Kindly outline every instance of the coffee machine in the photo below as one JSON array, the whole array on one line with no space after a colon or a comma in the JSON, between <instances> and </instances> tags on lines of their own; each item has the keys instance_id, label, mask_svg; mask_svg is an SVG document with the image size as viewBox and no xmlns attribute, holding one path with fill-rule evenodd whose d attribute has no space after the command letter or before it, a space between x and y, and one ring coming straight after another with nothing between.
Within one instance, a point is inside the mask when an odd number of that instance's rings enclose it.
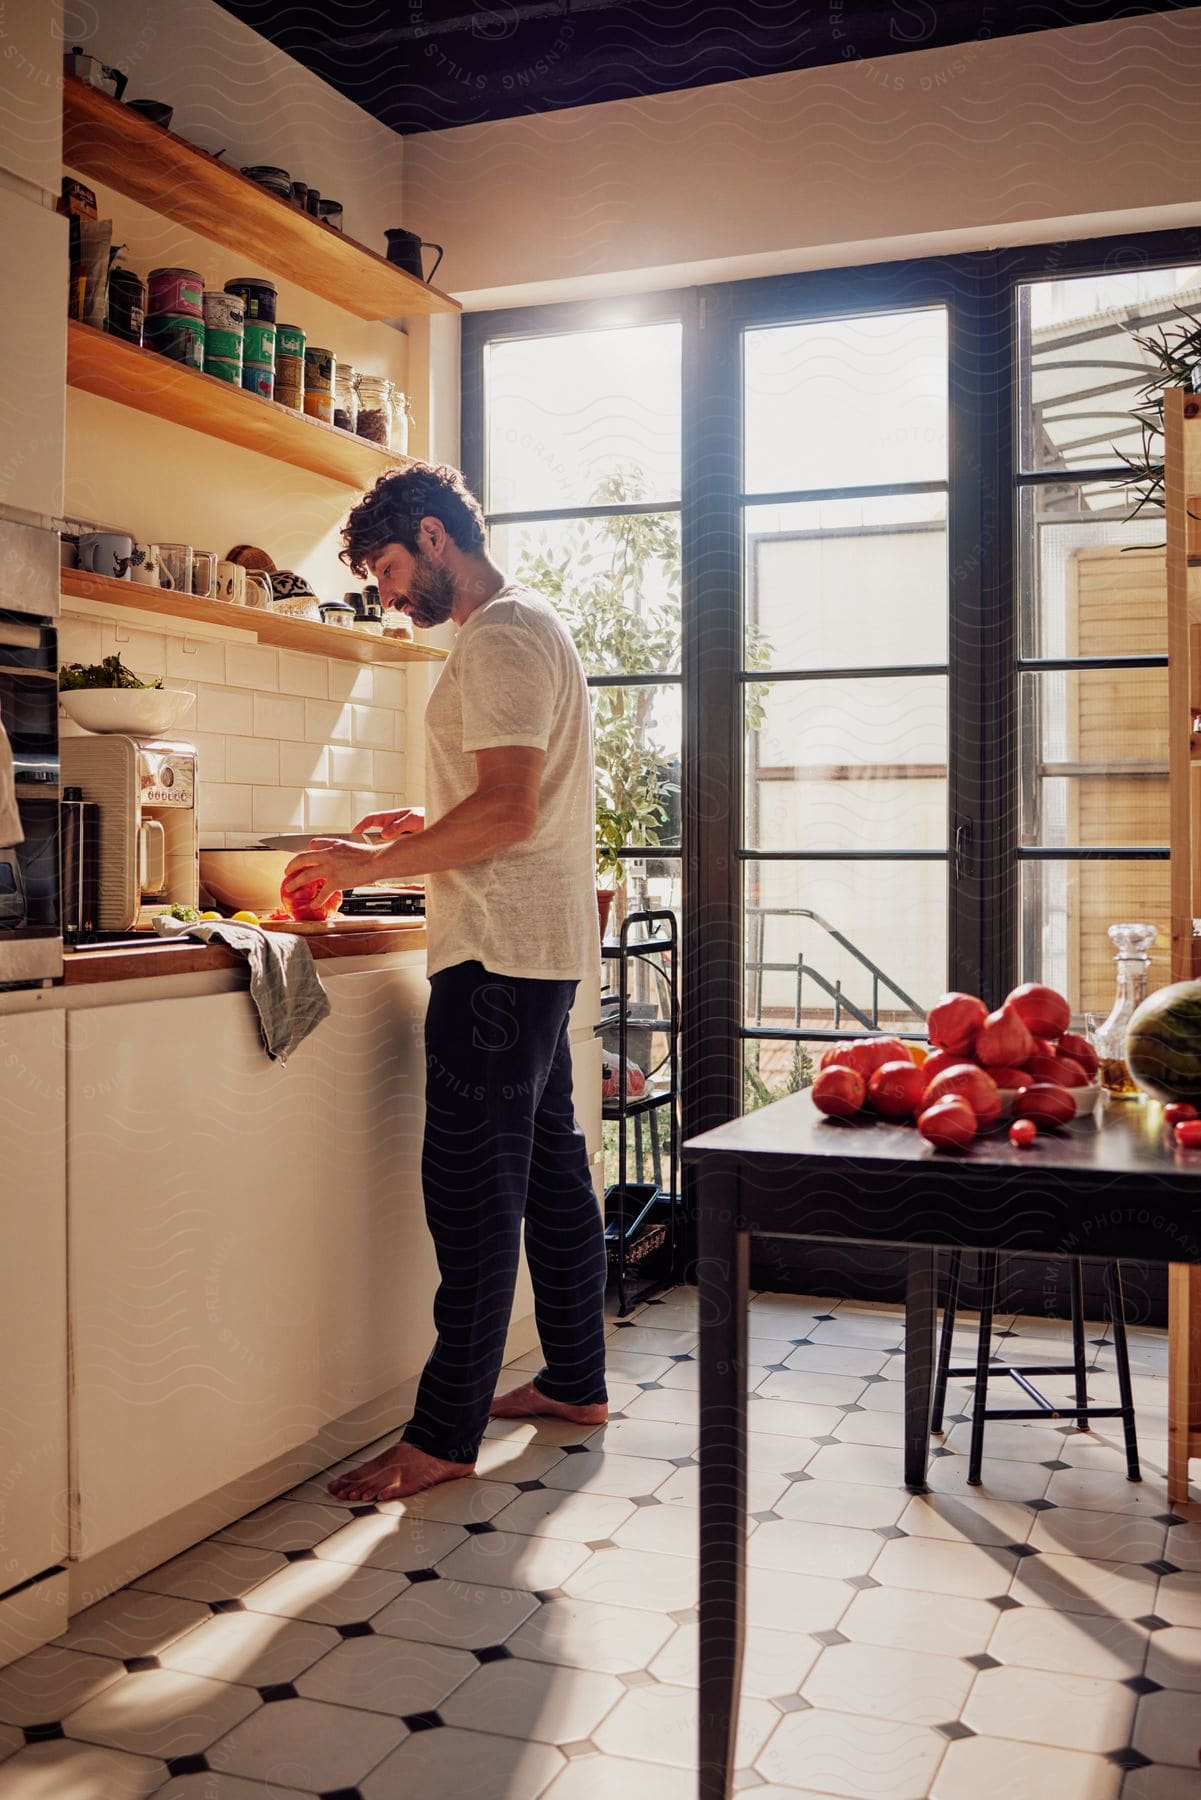
<instances>
[{"instance_id":1,"label":"coffee machine","mask_svg":"<svg viewBox=\"0 0 1201 1800\"><path fill-rule=\"evenodd\" d=\"M99 807L99 826L96 925L101 932L152 931L154 916L174 903L196 907L199 893L195 747L183 742L141 739L118 732L61 739L62 782L82 789L83 799Z\"/></svg>"}]
</instances>

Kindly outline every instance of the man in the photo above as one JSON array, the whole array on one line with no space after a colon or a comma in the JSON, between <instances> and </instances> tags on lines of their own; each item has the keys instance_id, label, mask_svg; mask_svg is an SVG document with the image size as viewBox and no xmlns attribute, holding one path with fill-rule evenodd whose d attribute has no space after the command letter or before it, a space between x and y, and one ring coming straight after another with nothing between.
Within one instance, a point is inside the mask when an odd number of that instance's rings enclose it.
<instances>
[{"instance_id":1,"label":"man","mask_svg":"<svg viewBox=\"0 0 1201 1800\"><path fill-rule=\"evenodd\" d=\"M378 826L384 841L372 847L319 839L288 866L288 888L322 882L315 896L385 878L426 879L430 988L426 1028L426 1122L422 1169L426 1213L442 1277L433 1306L437 1338L423 1374L412 1419L399 1443L328 1485L339 1500L396 1499L472 1472L487 1418L546 1415L592 1426L606 1420L603 1299L606 1269L603 1228L572 1103L567 1021L578 981L598 965L594 784L588 695L580 659L555 609L528 589L508 581L486 553L482 511L456 469L419 464L380 478L343 527L343 561L378 584L382 605L400 607L422 629L453 619L459 632L426 711L427 809L369 815L355 831ZM545 1366L535 1379L492 1405L511 1310L522 1224Z\"/></svg>"}]
</instances>

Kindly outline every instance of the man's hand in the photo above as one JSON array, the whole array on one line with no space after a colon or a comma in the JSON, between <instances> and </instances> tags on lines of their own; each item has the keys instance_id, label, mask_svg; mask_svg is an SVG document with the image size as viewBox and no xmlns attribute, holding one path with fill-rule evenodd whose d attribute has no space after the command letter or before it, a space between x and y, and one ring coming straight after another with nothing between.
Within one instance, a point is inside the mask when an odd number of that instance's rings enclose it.
<instances>
[{"instance_id":1,"label":"man's hand","mask_svg":"<svg viewBox=\"0 0 1201 1800\"><path fill-rule=\"evenodd\" d=\"M319 906L335 891L369 884L381 878L378 862L382 849L328 838L315 838L309 848L292 859L285 870L282 891L291 894L299 890L307 890L317 881L322 885L310 896L306 891L306 901Z\"/></svg>"},{"instance_id":2,"label":"man's hand","mask_svg":"<svg viewBox=\"0 0 1201 1800\"><path fill-rule=\"evenodd\" d=\"M425 830L425 819L424 808L419 807L394 811L377 812L367 815L353 827L354 835L359 836L370 830L378 830L381 842L392 842L399 838Z\"/></svg>"}]
</instances>

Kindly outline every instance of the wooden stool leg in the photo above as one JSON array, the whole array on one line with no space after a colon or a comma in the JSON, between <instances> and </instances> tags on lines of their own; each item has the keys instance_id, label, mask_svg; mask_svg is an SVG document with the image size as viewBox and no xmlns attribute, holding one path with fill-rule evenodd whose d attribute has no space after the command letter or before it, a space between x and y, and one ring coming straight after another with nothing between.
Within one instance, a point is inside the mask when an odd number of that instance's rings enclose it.
<instances>
[{"instance_id":1,"label":"wooden stool leg","mask_svg":"<svg viewBox=\"0 0 1201 1800\"><path fill-rule=\"evenodd\" d=\"M962 1263L962 1251L955 1250L949 1253L946 1293L936 1369L931 1421L931 1433L941 1433L942 1426Z\"/></svg>"},{"instance_id":2,"label":"wooden stool leg","mask_svg":"<svg viewBox=\"0 0 1201 1800\"><path fill-rule=\"evenodd\" d=\"M1110 1262L1105 1265L1105 1282L1109 1315L1113 1330L1116 1363L1127 1464L1128 1480L1141 1481L1125 1322L1124 1301L1119 1263Z\"/></svg>"},{"instance_id":3,"label":"wooden stool leg","mask_svg":"<svg viewBox=\"0 0 1201 1800\"><path fill-rule=\"evenodd\" d=\"M1080 1410L1076 1416L1077 1428L1082 1431L1088 1430L1088 1422L1084 1409L1088 1406L1082 1262L1079 1258L1070 1258L1068 1267L1070 1291L1075 1394L1075 1403Z\"/></svg>"},{"instance_id":4,"label":"wooden stool leg","mask_svg":"<svg viewBox=\"0 0 1201 1800\"><path fill-rule=\"evenodd\" d=\"M980 1252L981 1302L969 1454L968 1484L977 1486L981 1481L983 1441L987 1400L993 1314L996 1301L998 1261L997 1252Z\"/></svg>"},{"instance_id":5,"label":"wooden stool leg","mask_svg":"<svg viewBox=\"0 0 1201 1800\"><path fill-rule=\"evenodd\" d=\"M1169 1505L1189 1502L1189 1454L1201 1455L1201 1267L1174 1263L1169 1269L1168 1496Z\"/></svg>"}]
</instances>

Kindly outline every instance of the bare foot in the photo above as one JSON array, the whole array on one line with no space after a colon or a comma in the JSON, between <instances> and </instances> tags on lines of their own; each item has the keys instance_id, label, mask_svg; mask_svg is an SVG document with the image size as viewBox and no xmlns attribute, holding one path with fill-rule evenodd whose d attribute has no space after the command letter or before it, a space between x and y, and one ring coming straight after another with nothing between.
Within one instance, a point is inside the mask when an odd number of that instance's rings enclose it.
<instances>
[{"instance_id":1,"label":"bare foot","mask_svg":"<svg viewBox=\"0 0 1201 1800\"><path fill-rule=\"evenodd\" d=\"M583 1425L597 1425L605 1423L608 1417L608 1403L573 1405L556 1400L543 1394L531 1381L495 1399L490 1410L490 1416L495 1419L512 1419L543 1416L556 1418Z\"/></svg>"},{"instance_id":2,"label":"bare foot","mask_svg":"<svg viewBox=\"0 0 1201 1800\"><path fill-rule=\"evenodd\" d=\"M474 1473L474 1464L450 1462L433 1456L402 1440L367 1462L330 1481L327 1485L329 1492L340 1500L358 1502L402 1499L444 1482L469 1476Z\"/></svg>"}]
</instances>

